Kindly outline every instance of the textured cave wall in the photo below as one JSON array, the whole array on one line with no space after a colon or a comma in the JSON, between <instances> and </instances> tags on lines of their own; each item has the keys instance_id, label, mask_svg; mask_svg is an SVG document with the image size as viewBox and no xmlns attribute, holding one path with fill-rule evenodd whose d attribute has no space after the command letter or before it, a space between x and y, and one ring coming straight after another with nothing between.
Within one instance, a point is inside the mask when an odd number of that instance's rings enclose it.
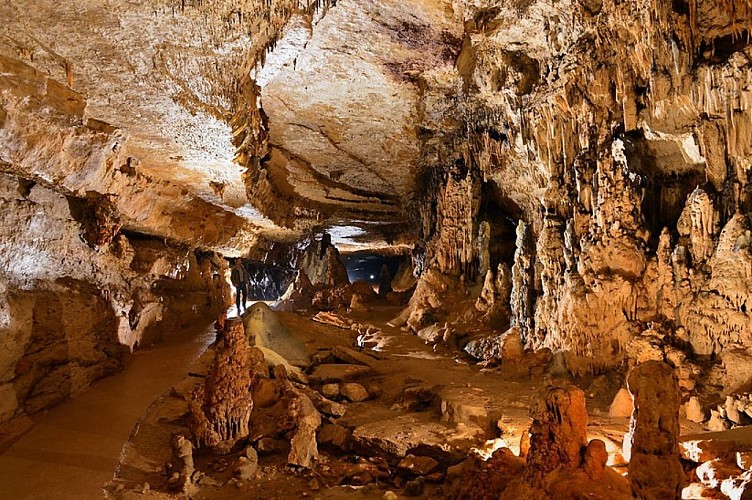
<instances>
[{"instance_id":1,"label":"textured cave wall","mask_svg":"<svg viewBox=\"0 0 752 500\"><path fill-rule=\"evenodd\" d=\"M212 203L188 191L179 180L154 174L153 166L143 164L139 158L140 148L125 131L93 118L87 112L88 102L86 97L20 60L0 55L0 170L51 186L59 191L79 198L102 197L107 198L113 212L126 229L167 238L189 245L235 254L256 242L260 229L256 224L219 205Z\"/></svg>"},{"instance_id":2,"label":"textured cave wall","mask_svg":"<svg viewBox=\"0 0 752 500\"><path fill-rule=\"evenodd\" d=\"M0 174L0 422L44 409L83 391L94 381L122 368L132 348L154 342L179 325L186 325L207 314L216 314L226 308L227 289L222 259L168 246L163 240L111 234L104 244L97 245L85 220L77 220L74 215L88 201L65 196L31 181L7 174Z\"/></svg>"},{"instance_id":3,"label":"textured cave wall","mask_svg":"<svg viewBox=\"0 0 752 500\"><path fill-rule=\"evenodd\" d=\"M466 178L495 184L499 210L491 226L515 216L523 221L512 268L511 319L530 348L562 351L572 372L585 373L619 365L627 358L630 343L652 328L668 332L666 343L691 347L688 352L701 356L746 351L750 343L749 279L750 189L748 179L752 161L752 45L749 40L752 6L748 1L676 2L641 1L552 2L543 0L476 9L465 23L465 40L456 65L464 81L465 100L452 111L463 126L454 129L455 159L435 168L418 211L428 243L426 269L411 307L442 311L428 299L441 292L443 279L464 274L465 282L474 279L473 267L482 264L484 243L478 227L482 217L458 216L485 202L474 189L459 190L447 167L459 161L470 172ZM709 382L727 386L732 363L722 363ZM489 263L492 270L504 259Z\"/></svg>"}]
</instances>

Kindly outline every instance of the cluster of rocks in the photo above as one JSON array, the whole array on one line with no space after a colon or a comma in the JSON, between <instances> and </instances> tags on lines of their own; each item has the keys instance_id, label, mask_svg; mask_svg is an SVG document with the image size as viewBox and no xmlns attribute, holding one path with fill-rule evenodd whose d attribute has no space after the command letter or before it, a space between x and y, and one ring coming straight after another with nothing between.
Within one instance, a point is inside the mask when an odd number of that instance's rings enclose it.
<instances>
[{"instance_id":1,"label":"cluster of rocks","mask_svg":"<svg viewBox=\"0 0 752 500\"><path fill-rule=\"evenodd\" d=\"M736 427L752 425L752 394L734 394L726 396L724 402L710 409L707 421L707 426L710 431L720 431ZM705 412L701 414L702 420L694 420L701 422L705 420ZM700 406L698 401L697 405Z\"/></svg>"},{"instance_id":2,"label":"cluster of rocks","mask_svg":"<svg viewBox=\"0 0 752 500\"><path fill-rule=\"evenodd\" d=\"M682 458L688 473L689 484L683 490L682 498L720 498L745 499L752 495L752 440L748 429L741 428L732 431L714 432L695 435L683 436L679 444Z\"/></svg>"},{"instance_id":3,"label":"cluster of rocks","mask_svg":"<svg viewBox=\"0 0 752 500\"><path fill-rule=\"evenodd\" d=\"M413 289L394 291L391 286L392 280L387 267L383 267L378 294L372 285L365 281L360 280L350 283L346 269L340 258L339 251L331 242L331 236L325 232L320 241L312 240L302 251L302 255L299 259L299 268L295 279L290 285L277 304L277 308L281 310L297 311L314 309L320 311L348 310L352 312L366 312L379 299L394 305L404 305L412 294Z\"/></svg>"},{"instance_id":4,"label":"cluster of rocks","mask_svg":"<svg viewBox=\"0 0 752 500\"><path fill-rule=\"evenodd\" d=\"M227 319L215 345L206 356L204 373L193 373L204 378L188 391L189 384L172 392L188 401L186 427L183 432L174 432L171 440L172 458L166 467L167 489L191 495L202 485L217 485L209 470L197 470L194 454L214 456L223 461L220 473L232 467L234 474L231 484L240 487L246 482L258 479L263 472L259 467L258 456L287 453L285 463L290 467L306 471L315 467L319 454L319 445L344 449L350 446L342 435L343 428L336 421L346 414L347 405L379 397L382 391L377 385L361 380L377 374L376 357L342 346L318 351L311 357L301 352L305 348L288 332L268 306L258 303L246 311L242 318Z\"/></svg>"}]
</instances>

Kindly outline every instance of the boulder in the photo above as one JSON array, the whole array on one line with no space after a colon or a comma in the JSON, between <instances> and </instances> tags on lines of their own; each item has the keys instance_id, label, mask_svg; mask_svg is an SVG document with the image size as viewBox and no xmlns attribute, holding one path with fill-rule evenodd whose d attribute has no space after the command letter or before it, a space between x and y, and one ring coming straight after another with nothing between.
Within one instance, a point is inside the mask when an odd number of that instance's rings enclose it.
<instances>
[{"instance_id":1,"label":"boulder","mask_svg":"<svg viewBox=\"0 0 752 500\"><path fill-rule=\"evenodd\" d=\"M353 382L349 382L340 384L340 395L349 401L354 402L361 402L366 400L369 398L369 394L365 387L360 384Z\"/></svg>"},{"instance_id":2,"label":"boulder","mask_svg":"<svg viewBox=\"0 0 752 500\"><path fill-rule=\"evenodd\" d=\"M311 401L305 394L291 387L290 390L296 395L291 402L289 410L289 415L295 426L295 431L290 443L291 448L287 460L288 464L305 468L309 468L314 460L318 458L318 451L316 437L317 431L321 424L321 417Z\"/></svg>"},{"instance_id":3,"label":"boulder","mask_svg":"<svg viewBox=\"0 0 752 500\"><path fill-rule=\"evenodd\" d=\"M397 465L398 470L406 472L414 475L425 476L435 471L439 464L440 463L430 457L424 456L418 456L409 454L399 462L398 467Z\"/></svg>"},{"instance_id":4,"label":"boulder","mask_svg":"<svg viewBox=\"0 0 752 500\"><path fill-rule=\"evenodd\" d=\"M634 407L632 397L628 390L625 388L621 388L617 393L609 408L609 417L630 417Z\"/></svg>"}]
</instances>

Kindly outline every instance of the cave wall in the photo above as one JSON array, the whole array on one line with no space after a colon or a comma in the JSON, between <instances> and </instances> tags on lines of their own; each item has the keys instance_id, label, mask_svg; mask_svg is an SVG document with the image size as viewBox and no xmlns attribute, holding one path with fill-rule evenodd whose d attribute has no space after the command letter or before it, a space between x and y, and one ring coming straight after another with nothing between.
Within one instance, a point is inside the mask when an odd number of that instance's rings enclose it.
<instances>
[{"instance_id":1,"label":"cave wall","mask_svg":"<svg viewBox=\"0 0 752 500\"><path fill-rule=\"evenodd\" d=\"M72 215L80 205L88 201L71 198L28 180L8 174L0 174L0 424L18 415L34 413L81 393L94 381L123 368L132 349L154 342L175 329L176 325L186 325L206 315L224 310L228 293L224 273L226 266L222 259L169 245L163 240L119 233L110 236L112 241L101 245L90 239L89 226Z\"/></svg>"},{"instance_id":2,"label":"cave wall","mask_svg":"<svg viewBox=\"0 0 752 500\"><path fill-rule=\"evenodd\" d=\"M477 190L458 190L452 172L460 162L469 172L466 177L493 184L500 203L493 225L512 217L521 220L512 270L511 319L529 348L564 351L568 367L575 373L588 373L620 365L627 358L630 344L652 328L668 332L668 343L688 346L693 355L721 357L751 345L748 303L750 186L748 180L752 160L752 46L749 39L752 7L748 2L574 1L556 2L537 0L476 9L465 23L465 41L456 66L464 81L465 98L453 114L460 126L446 131L457 148L453 159L432 166L434 183L419 204L424 236L428 234L427 269L417 292L411 309L443 309L425 298L439 294L445 278L461 275L480 284L485 276L473 277L471 260L480 266L486 244L478 230L480 218L455 215L478 205ZM723 367L712 381L723 385Z\"/></svg>"}]
</instances>

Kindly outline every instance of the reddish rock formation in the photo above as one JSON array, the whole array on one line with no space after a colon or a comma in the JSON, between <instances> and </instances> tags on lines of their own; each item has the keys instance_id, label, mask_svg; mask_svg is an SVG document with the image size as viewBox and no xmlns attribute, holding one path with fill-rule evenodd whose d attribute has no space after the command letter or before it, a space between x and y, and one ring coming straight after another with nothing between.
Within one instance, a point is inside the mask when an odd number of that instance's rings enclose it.
<instances>
[{"instance_id":1,"label":"reddish rock formation","mask_svg":"<svg viewBox=\"0 0 752 500\"><path fill-rule=\"evenodd\" d=\"M583 464L583 450L587 445L587 427L588 419L584 394L580 389L574 388L563 389L557 388L551 390L535 416L530 431L531 439L524 474L524 481L535 486L541 486L546 476L560 467L578 468Z\"/></svg>"},{"instance_id":2,"label":"reddish rock formation","mask_svg":"<svg viewBox=\"0 0 752 500\"><path fill-rule=\"evenodd\" d=\"M195 389L191 399L189 426L194 439L198 447L209 447L220 453L228 453L238 441L248 436L250 432L250 421L253 404L250 392L255 358L247 345L242 320L234 318L227 320L224 335L224 347L217 351L214 362L204 384Z\"/></svg>"}]
</instances>

